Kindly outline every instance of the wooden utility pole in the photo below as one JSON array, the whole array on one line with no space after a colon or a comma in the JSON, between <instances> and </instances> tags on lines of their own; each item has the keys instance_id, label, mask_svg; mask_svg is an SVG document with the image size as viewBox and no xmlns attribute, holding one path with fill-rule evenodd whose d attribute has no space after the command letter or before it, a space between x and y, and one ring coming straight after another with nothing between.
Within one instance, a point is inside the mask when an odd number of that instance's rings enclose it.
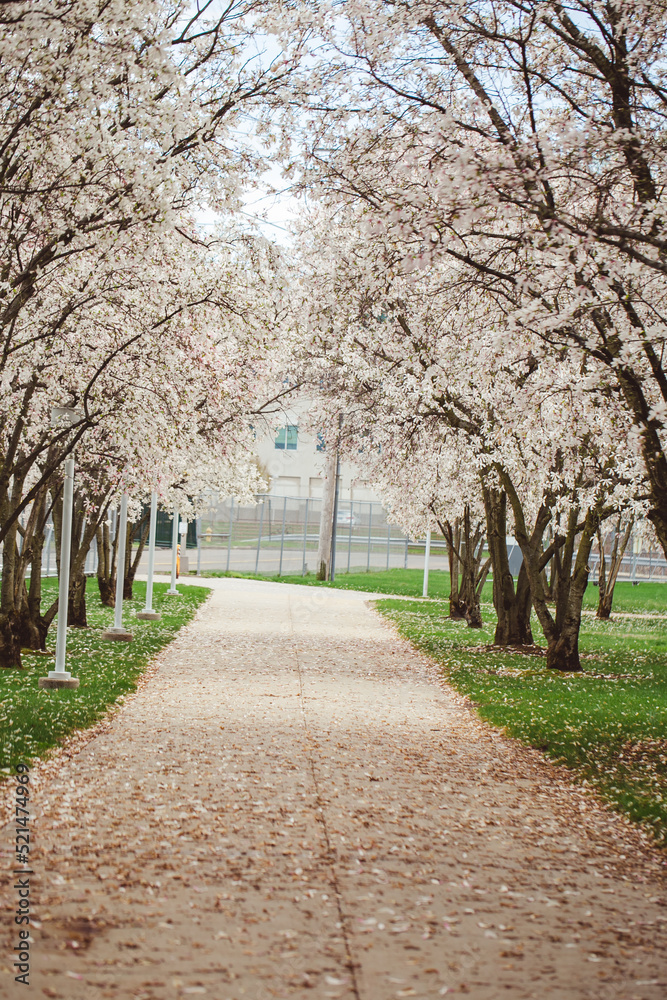
<instances>
[{"instance_id":1,"label":"wooden utility pole","mask_svg":"<svg viewBox=\"0 0 667 1000\"><path fill-rule=\"evenodd\" d=\"M338 498L338 485L340 470L340 460L339 449L343 415L341 411L338 416L338 436L335 447L330 454L326 464L325 479L323 493L317 560L317 579L329 581L333 580L335 575L335 547Z\"/></svg>"},{"instance_id":2,"label":"wooden utility pole","mask_svg":"<svg viewBox=\"0 0 667 1000\"><path fill-rule=\"evenodd\" d=\"M338 461L337 448L329 454L326 464L321 513L317 559L317 580L330 580L331 576L334 526L334 513L336 489L336 476Z\"/></svg>"}]
</instances>

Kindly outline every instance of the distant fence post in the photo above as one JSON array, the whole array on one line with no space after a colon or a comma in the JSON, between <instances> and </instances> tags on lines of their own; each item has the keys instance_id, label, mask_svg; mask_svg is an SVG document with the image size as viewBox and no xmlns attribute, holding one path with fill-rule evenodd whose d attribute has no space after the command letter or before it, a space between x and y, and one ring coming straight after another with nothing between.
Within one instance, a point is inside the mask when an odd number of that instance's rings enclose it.
<instances>
[{"instance_id":1,"label":"distant fence post","mask_svg":"<svg viewBox=\"0 0 667 1000\"><path fill-rule=\"evenodd\" d=\"M372 513L373 505L372 501L369 505L369 525L368 538L367 561L367 572L370 572L370 557L371 553L372 531Z\"/></svg>"},{"instance_id":2,"label":"distant fence post","mask_svg":"<svg viewBox=\"0 0 667 1000\"><path fill-rule=\"evenodd\" d=\"M201 518L199 517L195 521L196 529L197 551L197 576L200 576L201 570Z\"/></svg>"},{"instance_id":3,"label":"distant fence post","mask_svg":"<svg viewBox=\"0 0 667 1000\"><path fill-rule=\"evenodd\" d=\"M262 532L264 511L264 500L262 500L261 505L259 526L258 535L257 551L256 556L255 574L259 573L258 572L259 560Z\"/></svg>"},{"instance_id":4,"label":"distant fence post","mask_svg":"<svg viewBox=\"0 0 667 1000\"><path fill-rule=\"evenodd\" d=\"M309 498L306 498L305 509L304 534L303 541L302 564L302 576L305 576L306 572L306 560L307 542L308 522L309 502Z\"/></svg>"},{"instance_id":5,"label":"distant fence post","mask_svg":"<svg viewBox=\"0 0 667 1000\"><path fill-rule=\"evenodd\" d=\"M51 544L53 537L53 526L49 526L48 530L46 548L47 549L46 556L46 577L48 578L50 575L50 562Z\"/></svg>"},{"instance_id":6,"label":"distant fence post","mask_svg":"<svg viewBox=\"0 0 667 1000\"><path fill-rule=\"evenodd\" d=\"M408 565L408 551L409 539L406 535L405 544L404 565L404 569L406 569L407 571Z\"/></svg>"},{"instance_id":7,"label":"distant fence post","mask_svg":"<svg viewBox=\"0 0 667 1000\"><path fill-rule=\"evenodd\" d=\"M349 526L348 549L347 573L350 574L351 552L352 537L353 517L353 501L350 501L350 522Z\"/></svg>"},{"instance_id":8,"label":"distant fence post","mask_svg":"<svg viewBox=\"0 0 667 1000\"><path fill-rule=\"evenodd\" d=\"M388 525L387 542L387 552L386 565L386 569L389 570L390 566L390 554L391 532L391 525Z\"/></svg>"},{"instance_id":9,"label":"distant fence post","mask_svg":"<svg viewBox=\"0 0 667 1000\"><path fill-rule=\"evenodd\" d=\"M232 540L233 524L234 499L232 496L230 507L230 517L229 530L227 552L227 561L226 572L229 572L230 566L231 546Z\"/></svg>"},{"instance_id":10,"label":"distant fence post","mask_svg":"<svg viewBox=\"0 0 667 1000\"><path fill-rule=\"evenodd\" d=\"M281 537L280 554L278 575L281 576L282 574L284 543L285 535L286 513L287 496L285 495L283 507L282 528Z\"/></svg>"}]
</instances>

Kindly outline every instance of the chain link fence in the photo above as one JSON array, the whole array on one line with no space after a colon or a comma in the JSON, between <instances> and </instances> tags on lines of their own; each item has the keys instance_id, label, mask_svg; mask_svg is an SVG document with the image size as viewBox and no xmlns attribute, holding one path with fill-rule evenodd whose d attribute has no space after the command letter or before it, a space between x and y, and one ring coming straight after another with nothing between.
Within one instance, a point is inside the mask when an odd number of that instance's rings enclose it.
<instances>
[{"instance_id":1,"label":"chain link fence","mask_svg":"<svg viewBox=\"0 0 667 1000\"><path fill-rule=\"evenodd\" d=\"M322 499L259 495L257 505L242 505L233 500L216 502L195 522L188 525L187 552L181 554L182 572L194 571L198 573L231 571L278 575L316 573ZM386 512L380 503L365 501L339 501L336 529L336 573L375 571L397 568L424 568L424 540L411 540L397 527L389 524ZM647 549L631 540L622 563L619 579L635 581L667 581L667 563L661 551ZM171 513L159 511L156 562L156 572L169 572L171 565ZM57 576L53 525L48 525L43 556L42 572L44 576ZM430 563L431 569L448 569L446 544L442 538L433 537ZM511 572L517 576L521 562L521 554L515 540L508 539ZM86 559L85 572L93 575L97 568L97 551L94 541ZM590 582L597 583L599 555L595 550L590 557ZM144 553L138 572L146 572L148 556ZM112 513L111 532L114 536L115 521Z\"/></svg>"},{"instance_id":2,"label":"chain link fence","mask_svg":"<svg viewBox=\"0 0 667 1000\"><path fill-rule=\"evenodd\" d=\"M316 573L322 499L267 495L258 497L257 505L243 506L231 500L214 505L198 522L197 571L234 571L278 575ZM366 501L341 501L338 506L336 522L336 573L423 566L423 542L413 542L397 527L389 524L386 513L380 504ZM433 568L446 568L447 557L444 543L432 545Z\"/></svg>"}]
</instances>

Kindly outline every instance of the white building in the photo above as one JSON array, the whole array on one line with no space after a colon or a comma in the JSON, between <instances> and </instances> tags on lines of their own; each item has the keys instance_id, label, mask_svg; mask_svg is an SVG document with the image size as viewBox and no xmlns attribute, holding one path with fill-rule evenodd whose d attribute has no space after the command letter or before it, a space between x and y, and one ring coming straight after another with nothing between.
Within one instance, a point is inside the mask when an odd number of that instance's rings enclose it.
<instances>
[{"instance_id":1,"label":"white building","mask_svg":"<svg viewBox=\"0 0 667 1000\"><path fill-rule=\"evenodd\" d=\"M285 412L283 423L275 429L257 430L256 453L263 471L270 479L269 494L302 498L322 498L327 455L321 436L308 433L299 417L299 407L295 406ZM357 469L347 462L341 462L339 489L340 500L380 503L380 497L364 483ZM307 405L304 400L301 410L302 415Z\"/></svg>"}]
</instances>

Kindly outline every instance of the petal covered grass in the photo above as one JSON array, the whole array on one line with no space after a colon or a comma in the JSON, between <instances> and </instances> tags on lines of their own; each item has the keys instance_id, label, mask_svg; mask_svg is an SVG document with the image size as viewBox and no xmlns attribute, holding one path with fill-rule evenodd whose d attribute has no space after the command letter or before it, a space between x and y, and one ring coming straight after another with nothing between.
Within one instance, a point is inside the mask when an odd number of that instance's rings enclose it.
<instances>
[{"instance_id":1,"label":"petal covered grass","mask_svg":"<svg viewBox=\"0 0 667 1000\"><path fill-rule=\"evenodd\" d=\"M145 582L135 582L133 599L123 603L123 622L134 637L133 642L110 642L102 639L102 630L113 624L114 611L100 604L96 579L87 582L87 614L90 627L85 629L68 628L67 669L81 681L78 690L39 690L38 679L54 668L54 658L23 652L23 670L8 669L0 670L0 776L13 772L17 763L41 757L75 731L87 728L99 721L113 704L136 688L138 680L150 662L193 617L210 592L206 587L184 586L180 597L164 597L168 584L155 584L153 606L163 616L157 621L139 621L134 615L145 606ZM56 597L57 580L44 580L44 604ZM47 639L48 649L55 649L56 627L55 622Z\"/></svg>"},{"instance_id":2,"label":"petal covered grass","mask_svg":"<svg viewBox=\"0 0 667 1000\"><path fill-rule=\"evenodd\" d=\"M659 845L667 847L667 620L628 617L604 622L587 615L583 618L580 642L583 671L579 674L563 674L546 669L544 657L491 649L495 621L487 608L483 630L470 630L465 623L447 620L447 604L439 601L377 601L377 609L395 624L401 634L441 665L445 679L469 699L481 717L511 736L545 753L549 758L572 769L578 781L593 787L609 804L649 830ZM544 642L536 621L532 622L536 643Z\"/></svg>"}]
</instances>

